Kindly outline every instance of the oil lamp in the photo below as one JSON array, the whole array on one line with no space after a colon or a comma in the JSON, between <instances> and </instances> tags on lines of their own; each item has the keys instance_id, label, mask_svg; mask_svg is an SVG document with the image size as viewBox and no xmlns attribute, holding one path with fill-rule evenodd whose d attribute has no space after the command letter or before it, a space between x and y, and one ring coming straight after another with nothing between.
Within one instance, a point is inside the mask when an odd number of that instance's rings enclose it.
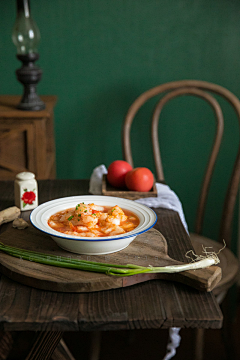
<instances>
[{"instance_id":1,"label":"oil lamp","mask_svg":"<svg viewBox=\"0 0 240 360\"><path fill-rule=\"evenodd\" d=\"M30 5L29 0L16 0L17 10L17 14L12 33L12 39L17 48L17 57L22 63L22 67L16 70L16 74L18 81L22 83L24 87L23 97L17 107L19 109L33 111L43 110L45 106L44 102L38 97L36 90L36 84L40 81L42 74L42 70L34 62L39 59L39 56L37 46L40 40L40 33L38 28L30 13Z\"/></svg>"}]
</instances>

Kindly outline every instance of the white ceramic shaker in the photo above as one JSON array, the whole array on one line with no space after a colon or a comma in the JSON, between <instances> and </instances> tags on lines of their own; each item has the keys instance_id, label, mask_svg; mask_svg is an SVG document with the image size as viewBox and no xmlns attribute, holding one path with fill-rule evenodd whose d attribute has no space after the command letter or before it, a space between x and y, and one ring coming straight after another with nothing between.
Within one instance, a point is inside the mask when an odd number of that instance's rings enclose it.
<instances>
[{"instance_id":1,"label":"white ceramic shaker","mask_svg":"<svg viewBox=\"0 0 240 360\"><path fill-rule=\"evenodd\" d=\"M38 187L37 182L35 178L35 174L34 174L30 172L22 172L18 174L17 173L14 185L15 203L16 206L20 208L21 211L25 211L35 209L38 205Z\"/></svg>"}]
</instances>

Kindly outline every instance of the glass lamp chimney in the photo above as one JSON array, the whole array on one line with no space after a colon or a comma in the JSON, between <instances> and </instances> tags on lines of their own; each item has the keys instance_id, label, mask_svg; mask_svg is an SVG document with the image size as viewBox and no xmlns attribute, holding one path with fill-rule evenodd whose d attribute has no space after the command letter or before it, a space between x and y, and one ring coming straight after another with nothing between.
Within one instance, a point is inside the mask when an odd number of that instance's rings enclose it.
<instances>
[{"instance_id":1,"label":"glass lamp chimney","mask_svg":"<svg viewBox=\"0 0 240 360\"><path fill-rule=\"evenodd\" d=\"M17 54L23 54L21 55L32 53L38 53L37 47L40 40L40 33L36 23L35 22L30 13L30 9L29 0L17 0L17 15L15 23L13 29L12 34L12 38L13 42L17 48Z\"/></svg>"}]
</instances>

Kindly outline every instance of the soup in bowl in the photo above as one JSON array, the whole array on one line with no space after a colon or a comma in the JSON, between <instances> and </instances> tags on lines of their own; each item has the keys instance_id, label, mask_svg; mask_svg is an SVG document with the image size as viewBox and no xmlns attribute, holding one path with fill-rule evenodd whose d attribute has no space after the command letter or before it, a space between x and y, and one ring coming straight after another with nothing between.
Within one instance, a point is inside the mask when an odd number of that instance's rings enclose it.
<instances>
[{"instance_id":1,"label":"soup in bowl","mask_svg":"<svg viewBox=\"0 0 240 360\"><path fill-rule=\"evenodd\" d=\"M138 235L150 229L156 222L157 218L155 212L148 207L137 202L131 200L108 196L87 195L62 198L50 201L40 205L31 212L30 219L31 223L39 230L51 236L58 246L68 251L80 254L95 255L107 254L122 250L128 246L134 239Z\"/></svg>"},{"instance_id":2,"label":"soup in bowl","mask_svg":"<svg viewBox=\"0 0 240 360\"><path fill-rule=\"evenodd\" d=\"M57 231L65 234L83 237L95 237L93 238L120 235L132 231L139 225L139 219L135 214L128 210L123 210L118 205L112 206L114 207L97 205L93 203L89 204L84 202L76 204L76 207L58 212L50 217L47 224L53 229Z\"/></svg>"}]
</instances>

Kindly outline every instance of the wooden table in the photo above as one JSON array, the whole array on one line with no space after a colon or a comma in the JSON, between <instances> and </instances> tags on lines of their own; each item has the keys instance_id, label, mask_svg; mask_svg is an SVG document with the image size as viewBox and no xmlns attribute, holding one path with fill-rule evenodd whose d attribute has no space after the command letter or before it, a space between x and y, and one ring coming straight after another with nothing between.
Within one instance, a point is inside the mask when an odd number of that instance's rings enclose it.
<instances>
[{"instance_id":1,"label":"wooden table","mask_svg":"<svg viewBox=\"0 0 240 360\"><path fill-rule=\"evenodd\" d=\"M89 293L61 293L40 290L17 283L2 275L0 281L0 331L39 331L27 359L49 359L54 351L60 340L64 331L96 331L130 329L151 329L176 327L187 328L221 328L223 319L221 311L212 293L201 292L183 284L162 280L153 280L125 288ZM185 253L192 248L190 241L177 213L171 210L155 209L158 215L158 220L155 227L164 235L168 243L168 251L170 256L180 261L185 261ZM39 185L39 202L42 203L49 200L61 197L76 195L88 194L89 180L40 180ZM0 210L14 205L13 181L0 181ZM28 217L30 213L24 212L23 217ZM0 230L4 231L5 224Z\"/></svg>"}]
</instances>

